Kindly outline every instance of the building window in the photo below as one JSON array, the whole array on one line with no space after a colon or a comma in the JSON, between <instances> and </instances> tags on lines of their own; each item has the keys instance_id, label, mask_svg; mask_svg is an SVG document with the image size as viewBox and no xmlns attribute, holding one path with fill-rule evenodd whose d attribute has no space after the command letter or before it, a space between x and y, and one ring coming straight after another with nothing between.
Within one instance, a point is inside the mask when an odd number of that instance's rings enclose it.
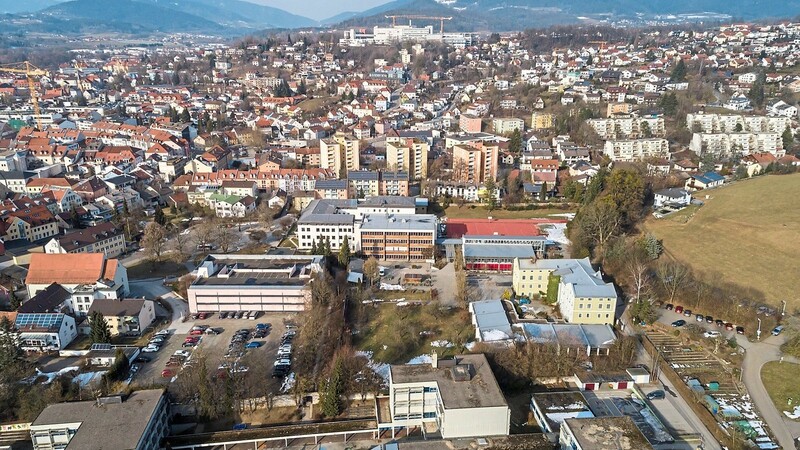
<instances>
[{"instance_id":1,"label":"building window","mask_svg":"<svg viewBox=\"0 0 800 450\"><path fill-rule=\"evenodd\" d=\"M583 309L583 303L580 303L578 307L579 309Z\"/></svg>"}]
</instances>

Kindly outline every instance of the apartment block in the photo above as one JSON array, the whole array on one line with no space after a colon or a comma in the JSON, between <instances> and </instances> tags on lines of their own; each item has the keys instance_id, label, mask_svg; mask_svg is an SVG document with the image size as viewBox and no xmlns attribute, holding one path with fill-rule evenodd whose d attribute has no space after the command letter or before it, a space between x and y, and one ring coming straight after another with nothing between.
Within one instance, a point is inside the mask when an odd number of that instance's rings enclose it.
<instances>
[{"instance_id":1,"label":"apartment block","mask_svg":"<svg viewBox=\"0 0 800 450\"><path fill-rule=\"evenodd\" d=\"M367 257L372 256L384 260L394 260L415 261L428 260L433 258L434 247L437 234L438 221L435 215L425 214L412 215L400 214L370 214L364 216L359 227L358 239L362 253Z\"/></svg>"},{"instance_id":2,"label":"apartment block","mask_svg":"<svg viewBox=\"0 0 800 450\"><path fill-rule=\"evenodd\" d=\"M601 139L608 140L629 139L659 137L664 137L666 132L664 120L662 117L630 117L623 117L592 119L587 120L587 124L596 132Z\"/></svg>"},{"instance_id":3,"label":"apartment block","mask_svg":"<svg viewBox=\"0 0 800 450\"><path fill-rule=\"evenodd\" d=\"M748 132L735 132L731 133L694 133L689 147L692 151L700 155L708 152L722 156L730 156L736 153L744 155L767 152L779 158L785 157L785 152L781 133L769 132L752 133Z\"/></svg>"},{"instance_id":4,"label":"apartment block","mask_svg":"<svg viewBox=\"0 0 800 450\"><path fill-rule=\"evenodd\" d=\"M555 115L550 113L534 112L531 118L531 129L536 130L540 130L549 129L554 126Z\"/></svg>"},{"instance_id":5,"label":"apartment block","mask_svg":"<svg viewBox=\"0 0 800 450\"><path fill-rule=\"evenodd\" d=\"M386 156L387 166L389 170L400 171L408 173L409 178L415 180L426 179L428 170L428 155L430 148L427 142L418 139L402 138L387 138L386 149Z\"/></svg>"},{"instance_id":6,"label":"apartment block","mask_svg":"<svg viewBox=\"0 0 800 450\"><path fill-rule=\"evenodd\" d=\"M493 130L495 134L506 135L511 133L516 130L523 131L525 125L523 119L517 118L496 118L492 120Z\"/></svg>"},{"instance_id":7,"label":"apartment block","mask_svg":"<svg viewBox=\"0 0 800 450\"><path fill-rule=\"evenodd\" d=\"M613 140L606 141L603 153L613 161L635 161L650 158L669 158L669 145L667 140L662 138Z\"/></svg>"},{"instance_id":8,"label":"apartment block","mask_svg":"<svg viewBox=\"0 0 800 450\"><path fill-rule=\"evenodd\" d=\"M693 132L710 134L717 133L733 133L737 132L764 133L768 132L782 134L787 126L791 126L791 118L778 116L754 116L739 114L712 114L699 113L695 114L687 114L687 128Z\"/></svg>"},{"instance_id":9,"label":"apartment block","mask_svg":"<svg viewBox=\"0 0 800 450\"><path fill-rule=\"evenodd\" d=\"M336 133L332 138L320 140L320 168L331 170L340 178L345 176L348 171L360 169L360 163L359 142L354 136L348 136L343 133Z\"/></svg>"},{"instance_id":10,"label":"apartment block","mask_svg":"<svg viewBox=\"0 0 800 450\"><path fill-rule=\"evenodd\" d=\"M457 145L453 147L453 181L460 183L481 184L490 179L497 180L499 147L482 145L482 143L478 143L474 145Z\"/></svg>"}]
</instances>

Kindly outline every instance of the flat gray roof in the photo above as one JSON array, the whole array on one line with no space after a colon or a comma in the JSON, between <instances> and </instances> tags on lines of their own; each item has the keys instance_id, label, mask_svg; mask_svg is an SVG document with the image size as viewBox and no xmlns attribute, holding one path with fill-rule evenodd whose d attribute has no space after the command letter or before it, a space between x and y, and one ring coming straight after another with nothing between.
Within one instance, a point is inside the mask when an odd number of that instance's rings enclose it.
<instances>
[{"instance_id":1,"label":"flat gray roof","mask_svg":"<svg viewBox=\"0 0 800 450\"><path fill-rule=\"evenodd\" d=\"M474 315L476 323L476 327L483 337L484 332L495 330L499 330L506 334L510 338L512 335L512 329L504 308L500 300L486 300L471 303L470 306Z\"/></svg>"},{"instance_id":2,"label":"flat gray roof","mask_svg":"<svg viewBox=\"0 0 800 450\"><path fill-rule=\"evenodd\" d=\"M631 418L627 416L613 417L570 419L564 421L568 426L581 448L588 449L644 450L653 448Z\"/></svg>"},{"instance_id":3,"label":"flat gray roof","mask_svg":"<svg viewBox=\"0 0 800 450\"><path fill-rule=\"evenodd\" d=\"M451 360L439 360L439 368L433 368L430 364L408 365L390 365L392 384L431 382L436 382L445 408L453 409L508 406L504 396L497 383L493 373L484 354L470 354L456 356L458 364ZM453 376L453 368L465 368L468 364L472 367L471 379L464 381L456 381Z\"/></svg>"},{"instance_id":4,"label":"flat gray roof","mask_svg":"<svg viewBox=\"0 0 800 450\"><path fill-rule=\"evenodd\" d=\"M416 202L414 197L396 196L373 196L367 198L360 203L359 206L372 207L407 207L412 208L416 207Z\"/></svg>"},{"instance_id":5,"label":"flat gray roof","mask_svg":"<svg viewBox=\"0 0 800 450\"><path fill-rule=\"evenodd\" d=\"M368 214L363 217L361 225L361 231L382 230L386 229L410 231L423 231L435 233L437 225L437 220L435 215L429 214L411 215L413 214L383 214L377 213L375 214Z\"/></svg>"},{"instance_id":6,"label":"flat gray roof","mask_svg":"<svg viewBox=\"0 0 800 450\"><path fill-rule=\"evenodd\" d=\"M351 214L338 214L339 208L353 208L357 205L355 200L333 200L325 199L323 200L313 200L303 212L297 224L354 224L355 216Z\"/></svg>"},{"instance_id":7,"label":"flat gray roof","mask_svg":"<svg viewBox=\"0 0 800 450\"><path fill-rule=\"evenodd\" d=\"M98 405L95 401L88 401L61 403L50 405L43 410L32 424L32 427L81 422L79 429L68 444L67 449L88 450L123 449L132 449L136 448L163 395L163 389L134 391L123 403L102 404Z\"/></svg>"},{"instance_id":8,"label":"flat gray roof","mask_svg":"<svg viewBox=\"0 0 800 450\"><path fill-rule=\"evenodd\" d=\"M588 346L592 348L608 348L616 339L614 333L610 326L605 324L566 324L544 323L527 323L522 326L528 339L533 342L540 343L559 343L566 346Z\"/></svg>"}]
</instances>

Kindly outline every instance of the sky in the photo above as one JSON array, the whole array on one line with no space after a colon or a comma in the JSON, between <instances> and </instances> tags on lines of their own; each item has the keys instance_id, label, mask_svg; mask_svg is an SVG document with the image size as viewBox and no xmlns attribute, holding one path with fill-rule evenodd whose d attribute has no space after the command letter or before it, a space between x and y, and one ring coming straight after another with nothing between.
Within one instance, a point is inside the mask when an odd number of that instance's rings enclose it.
<instances>
[{"instance_id":1,"label":"sky","mask_svg":"<svg viewBox=\"0 0 800 450\"><path fill-rule=\"evenodd\" d=\"M250 0L251 2L279 8L295 14L311 18L317 20L323 20L345 11L362 11L388 2L390 0L282 0Z\"/></svg>"}]
</instances>

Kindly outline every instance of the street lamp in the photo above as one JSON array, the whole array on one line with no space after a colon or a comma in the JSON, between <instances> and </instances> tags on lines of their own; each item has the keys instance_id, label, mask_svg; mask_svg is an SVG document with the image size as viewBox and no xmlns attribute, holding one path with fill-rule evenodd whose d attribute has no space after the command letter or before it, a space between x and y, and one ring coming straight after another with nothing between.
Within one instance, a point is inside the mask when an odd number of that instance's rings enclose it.
<instances>
[{"instance_id":1,"label":"street lamp","mask_svg":"<svg viewBox=\"0 0 800 450\"><path fill-rule=\"evenodd\" d=\"M757 335L757 340L760 340L761 330L761 319L759 318L757 318L758 322Z\"/></svg>"},{"instance_id":2,"label":"street lamp","mask_svg":"<svg viewBox=\"0 0 800 450\"><path fill-rule=\"evenodd\" d=\"M781 300L782 307L781 316L784 317L785 315L786 303L788 303L784 300Z\"/></svg>"}]
</instances>

